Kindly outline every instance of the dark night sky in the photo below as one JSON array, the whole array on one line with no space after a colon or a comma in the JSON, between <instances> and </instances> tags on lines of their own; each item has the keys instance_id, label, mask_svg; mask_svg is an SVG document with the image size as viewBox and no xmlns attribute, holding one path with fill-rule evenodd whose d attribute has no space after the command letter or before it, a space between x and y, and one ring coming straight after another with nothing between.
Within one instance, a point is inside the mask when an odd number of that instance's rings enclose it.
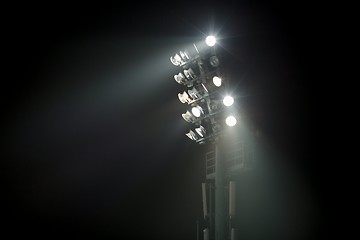
<instances>
[{"instance_id":1,"label":"dark night sky","mask_svg":"<svg viewBox=\"0 0 360 240\"><path fill-rule=\"evenodd\" d=\"M316 136L312 134L317 122L313 118L315 77L314 70L317 27L315 9L302 1L296 4L272 3L265 1L212 1L192 3L179 1L153 2L87 2L82 4L26 3L19 6L9 6L5 42L7 76L2 86L4 121L2 133L5 156L3 162L6 222L5 227L15 236L25 233L29 236L48 238L74 236L81 238L110 239L121 239L125 236L147 239L196 239L196 219L201 218L201 182L205 179L204 157L207 147L196 145L185 136L187 126L181 117L184 107L177 99L177 93L183 90L172 78L179 71L168 61L171 55L215 30L220 37L220 48L229 80L229 87L234 93L241 110L263 134L265 141L281 160L269 160L271 166L295 173L293 178L278 170L282 181L295 182L294 198L301 195L306 200L305 217L298 220L305 229L295 228L291 234L303 232L297 236L323 236L325 227L323 196L323 179L316 174L323 160L314 161Z\"/></svg>"}]
</instances>

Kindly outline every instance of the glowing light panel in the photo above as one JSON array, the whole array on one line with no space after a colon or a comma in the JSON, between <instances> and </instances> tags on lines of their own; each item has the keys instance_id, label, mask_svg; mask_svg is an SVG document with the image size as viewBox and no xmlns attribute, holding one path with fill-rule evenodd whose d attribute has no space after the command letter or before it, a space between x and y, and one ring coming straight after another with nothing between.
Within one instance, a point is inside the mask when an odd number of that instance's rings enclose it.
<instances>
[{"instance_id":1,"label":"glowing light panel","mask_svg":"<svg viewBox=\"0 0 360 240\"><path fill-rule=\"evenodd\" d=\"M228 116L226 119L226 124L231 127L236 125L237 121L235 117L233 116Z\"/></svg>"},{"instance_id":2,"label":"glowing light panel","mask_svg":"<svg viewBox=\"0 0 360 240\"><path fill-rule=\"evenodd\" d=\"M215 45L216 41L215 37L213 36L207 36L205 41L207 45L211 47Z\"/></svg>"},{"instance_id":3,"label":"glowing light panel","mask_svg":"<svg viewBox=\"0 0 360 240\"><path fill-rule=\"evenodd\" d=\"M197 107L193 107L191 111L192 111L193 115L196 117L200 117L201 113L201 109L198 105Z\"/></svg>"},{"instance_id":4,"label":"glowing light panel","mask_svg":"<svg viewBox=\"0 0 360 240\"><path fill-rule=\"evenodd\" d=\"M234 102L234 101L233 97L229 96L225 96L223 100L223 104L226 106L231 106Z\"/></svg>"},{"instance_id":5,"label":"glowing light panel","mask_svg":"<svg viewBox=\"0 0 360 240\"><path fill-rule=\"evenodd\" d=\"M222 79L216 76L213 77L213 82L215 86L220 87L222 83Z\"/></svg>"}]
</instances>

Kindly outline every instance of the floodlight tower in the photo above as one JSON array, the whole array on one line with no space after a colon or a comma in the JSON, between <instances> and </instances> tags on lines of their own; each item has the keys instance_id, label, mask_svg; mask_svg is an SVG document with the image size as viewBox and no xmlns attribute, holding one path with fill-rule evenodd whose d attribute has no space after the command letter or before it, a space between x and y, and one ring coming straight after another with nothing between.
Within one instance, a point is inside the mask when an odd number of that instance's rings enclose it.
<instances>
[{"instance_id":1,"label":"floodlight tower","mask_svg":"<svg viewBox=\"0 0 360 240\"><path fill-rule=\"evenodd\" d=\"M183 119L194 126L185 135L192 140L200 144L211 143L214 147L215 170L214 179L214 186L209 186L210 190L214 188L215 194L215 205L213 213L210 205L210 214L208 214L206 200L207 196L206 192L207 186L203 183L203 203L204 219L208 220L209 224L208 228L204 229L204 240L224 240L231 237L230 233L226 234L225 189L225 182L224 173L226 170L224 165L225 157L225 152L222 139L224 136L224 129L226 125L231 127L236 124L236 118L231 113L226 119L225 108L229 107L234 103L234 99L228 95L223 98L222 86L224 76L220 70L220 61L215 49L216 41L215 36L208 36L205 40L192 45L191 49L180 51L170 57L170 61L182 70L174 76L175 81L181 85L185 86L189 89L177 94L181 103L189 105L189 109L182 115Z\"/></svg>"}]
</instances>

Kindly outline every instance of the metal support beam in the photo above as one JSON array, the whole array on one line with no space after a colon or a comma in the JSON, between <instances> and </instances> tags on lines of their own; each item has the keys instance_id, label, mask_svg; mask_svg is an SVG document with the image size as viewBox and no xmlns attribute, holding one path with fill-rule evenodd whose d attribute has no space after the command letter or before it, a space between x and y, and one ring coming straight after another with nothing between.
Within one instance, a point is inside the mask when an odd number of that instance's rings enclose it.
<instances>
[{"instance_id":1,"label":"metal support beam","mask_svg":"<svg viewBox=\"0 0 360 240\"><path fill-rule=\"evenodd\" d=\"M216 166L215 175L215 240L225 240L225 202L224 175L224 158L223 147L221 143L216 143L215 146L215 164L216 162L215 168Z\"/></svg>"}]
</instances>

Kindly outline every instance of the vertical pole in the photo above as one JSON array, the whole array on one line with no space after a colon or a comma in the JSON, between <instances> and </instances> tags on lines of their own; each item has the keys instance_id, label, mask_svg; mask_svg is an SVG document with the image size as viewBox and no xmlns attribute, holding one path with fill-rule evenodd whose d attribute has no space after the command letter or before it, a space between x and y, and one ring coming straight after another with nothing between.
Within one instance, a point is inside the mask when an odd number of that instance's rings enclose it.
<instances>
[{"instance_id":1,"label":"vertical pole","mask_svg":"<svg viewBox=\"0 0 360 240\"><path fill-rule=\"evenodd\" d=\"M214 215L213 210L213 203L212 199L213 195L212 187L213 189L213 185L210 181L209 188L209 209L210 213L209 214L209 227L210 231L209 232L212 237L210 238L213 239L213 231L214 233L213 224Z\"/></svg>"},{"instance_id":2,"label":"vertical pole","mask_svg":"<svg viewBox=\"0 0 360 240\"><path fill-rule=\"evenodd\" d=\"M231 233L230 240L235 240L237 237L237 232L235 228L231 228Z\"/></svg>"},{"instance_id":3,"label":"vertical pole","mask_svg":"<svg viewBox=\"0 0 360 240\"><path fill-rule=\"evenodd\" d=\"M215 240L225 240L225 209L224 204L225 206L224 199L224 157L222 149L223 146L219 143L218 143L216 144L215 145L215 165L216 169L215 174Z\"/></svg>"},{"instance_id":4,"label":"vertical pole","mask_svg":"<svg viewBox=\"0 0 360 240\"><path fill-rule=\"evenodd\" d=\"M203 237L204 235L203 239L205 240L209 240L209 229L207 228L203 230Z\"/></svg>"},{"instance_id":5,"label":"vertical pole","mask_svg":"<svg viewBox=\"0 0 360 240\"><path fill-rule=\"evenodd\" d=\"M203 207L203 214L204 220L206 220L208 215L207 199L207 195L206 188L207 184L206 183L202 183L202 191Z\"/></svg>"},{"instance_id":6,"label":"vertical pole","mask_svg":"<svg viewBox=\"0 0 360 240\"><path fill-rule=\"evenodd\" d=\"M228 204L229 208L229 228L228 228L230 236L230 240L234 240L235 235L233 234L232 221L235 216L236 212L236 182L234 181L229 181L229 200Z\"/></svg>"},{"instance_id":7,"label":"vertical pole","mask_svg":"<svg viewBox=\"0 0 360 240\"><path fill-rule=\"evenodd\" d=\"M230 218L234 218L234 217L236 213L236 182L234 181L230 181L229 184L229 214Z\"/></svg>"},{"instance_id":8,"label":"vertical pole","mask_svg":"<svg viewBox=\"0 0 360 240\"><path fill-rule=\"evenodd\" d=\"M196 237L197 235L197 240L200 240L199 235L200 235L199 232L199 220L196 221L197 227L196 232L197 230L197 234Z\"/></svg>"}]
</instances>

